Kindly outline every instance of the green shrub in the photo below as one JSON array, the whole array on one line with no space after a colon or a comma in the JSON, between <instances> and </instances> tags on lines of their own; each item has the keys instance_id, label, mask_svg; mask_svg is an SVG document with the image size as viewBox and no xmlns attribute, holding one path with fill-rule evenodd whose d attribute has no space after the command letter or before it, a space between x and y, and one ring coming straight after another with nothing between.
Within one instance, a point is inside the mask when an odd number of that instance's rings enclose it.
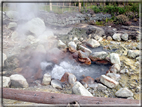
<instances>
[{"instance_id":1,"label":"green shrub","mask_svg":"<svg viewBox=\"0 0 142 107\"><path fill-rule=\"evenodd\" d=\"M100 26L104 25L104 22L102 21L97 21L96 20L95 25L99 25Z\"/></svg>"},{"instance_id":2,"label":"green shrub","mask_svg":"<svg viewBox=\"0 0 142 107\"><path fill-rule=\"evenodd\" d=\"M118 10L119 14L124 14L126 11L124 7L118 7Z\"/></svg>"},{"instance_id":3,"label":"green shrub","mask_svg":"<svg viewBox=\"0 0 142 107\"><path fill-rule=\"evenodd\" d=\"M99 8L100 7L94 6L91 8L93 9L95 13L97 13L101 12Z\"/></svg>"},{"instance_id":4,"label":"green shrub","mask_svg":"<svg viewBox=\"0 0 142 107\"><path fill-rule=\"evenodd\" d=\"M131 11L136 12L140 13L139 12L139 4L137 3L133 3L131 9Z\"/></svg>"}]
</instances>

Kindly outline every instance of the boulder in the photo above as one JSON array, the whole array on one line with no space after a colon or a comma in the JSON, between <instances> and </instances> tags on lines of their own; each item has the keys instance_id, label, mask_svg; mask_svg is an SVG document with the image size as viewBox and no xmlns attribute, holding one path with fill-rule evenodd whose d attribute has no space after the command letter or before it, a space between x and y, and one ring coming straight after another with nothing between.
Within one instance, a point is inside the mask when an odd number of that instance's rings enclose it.
<instances>
[{"instance_id":1,"label":"boulder","mask_svg":"<svg viewBox=\"0 0 142 107\"><path fill-rule=\"evenodd\" d=\"M133 93L127 88L121 88L114 94L118 97L133 97Z\"/></svg>"},{"instance_id":2,"label":"boulder","mask_svg":"<svg viewBox=\"0 0 142 107\"><path fill-rule=\"evenodd\" d=\"M10 77L3 76L3 88L8 88L10 86L11 82Z\"/></svg>"},{"instance_id":3,"label":"boulder","mask_svg":"<svg viewBox=\"0 0 142 107\"><path fill-rule=\"evenodd\" d=\"M135 58L140 55L140 51L138 50L128 50L127 52L127 56L130 58Z\"/></svg>"},{"instance_id":4,"label":"boulder","mask_svg":"<svg viewBox=\"0 0 142 107\"><path fill-rule=\"evenodd\" d=\"M125 33L121 35L121 39L125 41L129 40L128 39L128 35L129 34Z\"/></svg>"},{"instance_id":5,"label":"boulder","mask_svg":"<svg viewBox=\"0 0 142 107\"><path fill-rule=\"evenodd\" d=\"M26 23L27 30L28 30L37 36L38 36L43 33L46 29L46 28L45 24L43 20L39 18L34 18L32 19Z\"/></svg>"},{"instance_id":6,"label":"boulder","mask_svg":"<svg viewBox=\"0 0 142 107\"><path fill-rule=\"evenodd\" d=\"M92 61L101 60L106 60L106 58L108 55L108 53L104 51L100 51L102 52L94 52L91 56L90 54L90 58Z\"/></svg>"},{"instance_id":7,"label":"boulder","mask_svg":"<svg viewBox=\"0 0 142 107\"><path fill-rule=\"evenodd\" d=\"M89 56L87 52L83 52L80 50L79 49L78 54L79 58L88 58L88 56Z\"/></svg>"},{"instance_id":8,"label":"boulder","mask_svg":"<svg viewBox=\"0 0 142 107\"><path fill-rule=\"evenodd\" d=\"M19 74L14 74L10 76L11 82L11 87L18 88L27 88L29 86L26 79L21 75Z\"/></svg>"},{"instance_id":9,"label":"boulder","mask_svg":"<svg viewBox=\"0 0 142 107\"><path fill-rule=\"evenodd\" d=\"M117 41L121 41L121 33L116 33L113 35L113 39Z\"/></svg>"},{"instance_id":10,"label":"boulder","mask_svg":"<svg viewBox=\"0 0 142 107\"><path fill-rule=\"evenodd\" d=\"M113 64L117 64L121 65L119 55L116 53L111 53L110 56L110 62Z\"/></svg>"},{"instance_id":11,"label":"boulder","mask_svg":"<svg viewBox=\"0 0 142 107\"><path fill-rule=\"evenodd\" d=\"M77 48L77 44L76 46L75 42L71 42L73 41L69 42L68 45L69 51L74 53L75 51L76 53Z\"/></svg>"},{"instance_id":12,"label":"boulder","mask_svg":"<svg viewBox=\"0 0 142 107\"><path fill-rule=\"evenodd\" d=\"M92 96L93 98L93 95L86 89L85 88L81 83L77 81L78 82L75 82L74 86L72 88L72 92L75 94L85 96Z\"/></svg>"},{"instance_id":13,"label":"boulder","mask_svg":"<svg viewBox=\"0 0 142 107\"><path fill-rule=\"evenodd\" d=\"M79 51L80 50L84 52L88 52L88 54L91 54L93 52L91 50L81 45L77 45L79 46L77 47Z\"/></svg>"},{"instance_id":14,"label":"boulder","mask_svg":"<svg viewBox=\"0 0 142 107\"><path fill-rule=\"evenodd\" d=\"M88 41L87 39L86 45L91 46L89 47L95 48L100 46L100 43L97 41L93 39L89 39Z\"/></svg>"},{"instance_id":15,"label":"boulder","mask_svg":"<svg viewBox=\"0 0 142 107\"><path fill-rule=\"evenodd\" d=\"M9 29L17 27L17 23L13 22L10 22L8 26L8 30Z\"/></svg>"},{"instance_id":16,"label":"boulder","mask_svg":"<svg viewBox=\"0 0 142 107\"><path fill-rule=\"evenodd\" d=\"M51 81L51 74L50 76L47 72L46 74L44 74L42 82L43 85L49 85Z\"/></svg>"},{"instance_id":17,"label":"boulder","mask_svg":"<svg viewBox=\"0 0 142 107\"><path fill-rule=\"evenodd\" d=\"M117 86L119 83L116 81L107 76L103 75L101 75L100 82L109 87L109 88L113 88Z\"/></svg>"},{"instance_id":18,"label":"boulder","mask_svg":"<svg viewBox=\"0 0 142 107\"><path fill-rule=\"evenodd\" d=\"M56 80L52 80L51 83L51 85L55 88L57 88L62 89L62 85L60 81Z\"/></svg>"},{"instance_id":19,"label":"boulder","mask_svg":"<svg viewBox=\"0 0 142 107\"><path fill-rule=\"evenodd\" d=\"M60 40L58 42L58 48L62 48L63 49L67 48L66 44L64 43Z\"/></svg>"}]
</instances>

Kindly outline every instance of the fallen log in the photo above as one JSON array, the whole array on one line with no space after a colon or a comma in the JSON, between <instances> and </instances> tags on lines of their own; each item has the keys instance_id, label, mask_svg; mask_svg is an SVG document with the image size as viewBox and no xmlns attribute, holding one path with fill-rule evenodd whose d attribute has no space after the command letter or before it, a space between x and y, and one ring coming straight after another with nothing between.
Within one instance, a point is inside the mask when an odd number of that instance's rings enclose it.
<instances>
[{"instance_id":1,"label":"fallen log","mask_svg":"<svg viewBox=\"0 0 142 107\"><path fill-rule=\"evenodd\" d=\"M66 105L73 102L77 102L80 104L78 105L91 104L91 105L98 104L124 104L139 105L139 100L126 99L118 98L110 98L94 97L90 97L78 95L66 94L61 94L45 92L30 91L24 90L18 90L10 88L3 88L2 92L3 92L2 94L3 98L8 99L10 99L24 101L37 103L50 104L66 104ZM1 92L1 88L0 90Z\"/></svg>"}]
</instances>

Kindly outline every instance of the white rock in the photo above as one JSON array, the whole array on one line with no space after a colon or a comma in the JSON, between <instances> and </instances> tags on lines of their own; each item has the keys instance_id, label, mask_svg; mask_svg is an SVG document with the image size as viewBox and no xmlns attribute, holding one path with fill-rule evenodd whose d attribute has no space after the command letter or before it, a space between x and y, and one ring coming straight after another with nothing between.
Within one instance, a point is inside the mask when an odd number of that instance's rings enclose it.
<instances>
[{"instance_id":1,"label":"white rock","mask_svg":"<svg viewBox=\"0 0 142 107\"><path fill-rule=\"evenodd\" d=\"M60 81L56 80L52 80L51 83L51 85L55 88L63 89L62 88L62 86Z\"/></svg>"},{"instance_id":2,"label":"white rock","mask_svg":"<svg viewBox=\"0 0 142 107\"><path fill-rule=\"evenodd\" d=\"M81 83L77 81L78 82L75 82L74 86L72 88L72 92L75 94L85 96L92 96L93 98L93 95L86 89L85 88Z\"/></svg>"},{"instance_id":3,"label":"white rock","mask_svg":"<svg viewBox=\"0 0 142 107\"><path fill-rule=\"evenodd\" d=\"M111 53L110 56L110 60L112 64L117 64L121 65L119 57L120 56L116 53Z\"/></svg>"},{"instance_id":4,"label":"white rock","mask_svg":"<svg viewBox=\"0 0 142 107\"><path fill-rule=\"evenodd\" d=\"M132 97L133 95L133 93L127 88L122 88L118 90L115 94L117 97Z\"/></svg>"},{"instance_id":5,"label":"white rock","mask_svg":"<svg viewBox=\"0 0 142 107\"><path fill-rule=\"evenodd\" d=\"M101 91L103 91L107 89L107 87L99 83L97 89Z\"/></svg>"},{"instance_id":6,"label":"white rock","mask_svg":"<svg viewBox=\"0 0 142 107\"><path fill-rule=\"evenodd\" d=\"M97 59L101 59L100 60L106 59L106 58L108 55L108 53L104 51L100 51L102 52L95 52L91 55L91 59L95 59L93 60Z\"/></svg>"},{"instance_id":7,"label":"white rock","mask_svg":"<svg viewBox=\"0 0 142 107\"><path fill-rule=\"evenodd\" d=\"M104 75L101 75L100 82L101 80L101 84L102 83L110 88L113 88L119 84L118 82L112 79L111 78Z\"/></svg>"},{"instance_id":8,"label":"white rock","mask_svg":"<svg viewBox=\"0 0 142 107\"><path fill-rule=\"evenodd\" d=\"M117 41L120 41L121 39L120 35L121 37L121 33L116 33L113 35L113 39Z\"/></svg>"},{"instance_id":9,"label":"white rock","mask_svg":"<svg viewBox=\"0 0 142 107\"><path fill-rule=\"evenodd\" d=\"M125 68L121 70L120 73L122 74L126 73L126 69Z\"/></svg>"},{"instance_id":10,"label":"white rock","mask_svg":"<svg viewBox=\"0 0 142 107\"><path fill-rule=\"evenodd\" d=\"M35 36L30 35L26 37L28 38L26 40L32 44L35 43L37 43L39 40L34 37Z\"/></svg>"},{"instance_id":11,"label":"white rock","mask_svg":"<svg viewBox=\"0 0 142 107\"><path fill-rule=\"evenodd\" d=\"M78 38L76 37L74 37L73 41L76 42L78 41Z\"/></svg>"},{"instance_id":12,"label":"white rock","mask_svg":"<svg viewBox=\"0 0 142 107\"><path fill-rule=\"evenodd\" d=\"M10 86L11 82L10 77L3 76L3 87L5 88Z\"/></svg>"},{"instance_id":13,"label":"white rock","mask_svg":"<svg viewBox=\"0 0 142 107\"><path fill-rule=\"evenodd\" d=\"M119 74L113 73L107 73L107 76L111 78L116 81L120 81L119 80L121 76Z\"/></svg>"},{"instance_id":14,"label":"white rock","mask_svg":"<svg viewBox=\"0 0 142 107\"><path fill-rule=\"evenodd\" d=\"M42 19L38 18L33 18L33 19L27 22L26 25L28 30L38 36L44 32L46 28L44 23Z\"/></svg>"},{"instance_id":15,"label":"white rock","mask_svg":"<svg viewBox=\"0 0 142 107\"><path fill-rule=\"evenodd\" d=\"M138 50L128 50L127 52L127 56L130 58L135 58L140 55L140 51Z\"/></svg>"},{"instance_id":16,"label":"white rock","mask_svg":"<svg viewBox=\"0 0 142 107\"><path fill-rule=\"evenodd\" d=\"M72 42L72 41L68 43L69 51L71 52L75 52L77 49L77 45L74 43L76 42Z\"/></svg>"},{"instance_id":17,"label":"white rock","mask_svg":"<svg viewBox=\"0 0 142 107\"><path fill-rule=\"evenodd\" d=\"M121 35L122 40L127 41L128 39L128 34L126 33Z\"/></svg>"},{"instance_id":18,"label":"white rock","mask_svg":"<svg viewBox=\"0 0 142 107\"><path fill-rule=\"evenodd\" d=\"M80 50L84 52L88 52L90 54L93 52L89 49L81 45L78 45L78 50Z\"/></svg>"},{"instance_id":19,"label":"white rock","mask_svg":"<svg viewBox=\"0 0 142 107\"><path fill-rule=\"evenodd\" d=\"M47 72L46 74L44 74L42 82L43 85L49 85L51 81L51 74L50 76Z\"/></svg>"},{"instance_id":20,"label":"white rock","mask_svg":"<svg viewBox=\"0 0 142 107\"><path fill-rule=\"evenodd\" d=\"M11 38L13 41L17 40L19 36L18 33L19 32L14 31L11 36Z\"/></svg>"},{"instance_id":21,"label":"white rock","mask_svg":"<svg viewBox=\"0 0 142 107\"><path fill-rule=\"evenodd\" d=\"M110 69L110 71L113 71L111 72L116 73L120 71L120 65L118 64L113 64Z\"/></svg>"},{"instance_id":22,"label":"white rock","mask_svg":"<svg viewBox=\"0 0 142 107\"><path fill-rule=\"evenodd\" d=\"M14 74L10 76L11 82L11 87L20 88L27 88L29 86L26 80L22 75L18 74Z\"/></svg>"},{"instance_id":23,"label":"white rock","mask_svg":"<svg viewBox=\"0 0 142 107\"><path fill-rule=\"evenodd\" d=\"M100 46L100 43L97 41L93 39L89 39L87 42L87 45L93 48L95 48Z\"/></svg>"},{"instance_id":24,"label":"white rock","mask_svg":"<svg viewBox=\"0 0 142 107\"><path fill-rule=\"evenodd\" d=\"M58 48L64 48L62 49L67 48L66 44L64 43L60 40L58 42Z\"/></svg>"},{"instance_id":25,"label":"white rock","mask_svg":"<svg viewBox=\"0 0 142 107\"><path fill-rule=\"evenodd\" d=\"M95 84L89 84L87 85L95 91L97 91L98 83L93 83Z\"/></svg>"},{"instance_id":26,"label":"white rock","mask_svg":"<svg viewBox=\"0 0 142 107\"><path fill-rule=\"evenodd\" d=\"M73 85L76 81L76 76L71 73L67 73L69 74L68 79L69 84Z\"/></svg>"},{"instance_id":27,"label":"white rock","mask_svg":"<svg viewBox=\"0 0 142 107\"><path fill-rule=\"evenodd\" d=\"M97 35L93 38L98 41L99 41L99 42L103 40L103 38Z\"/></svg>"},{"instance_id":28,"label":"white rock","mask_svg":"<svg viewBox=\"0 0 142 107\"><path fill-rule=\"evenodd\" d=\"M13 22L10 22L8 26L8 29L17 27L17 23Z\"/></svg>"}]
</instances>

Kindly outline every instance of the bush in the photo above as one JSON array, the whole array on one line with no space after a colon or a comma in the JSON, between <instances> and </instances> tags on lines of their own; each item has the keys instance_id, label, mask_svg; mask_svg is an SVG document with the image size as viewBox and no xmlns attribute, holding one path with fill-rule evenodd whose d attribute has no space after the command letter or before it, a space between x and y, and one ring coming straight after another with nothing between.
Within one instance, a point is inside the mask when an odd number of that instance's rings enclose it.
<instances>
[{"instance_id":1,"label":"bush","mask_svg":"<svg viewBox=\"0 0 142 107\"><path fill-rule=\"evenodd\" d=\"M100 7L94 6L91 8L93 9L95 13L97 13L101 12L99 8Z\"/></svg>"},{"instance_id":2,"label":"bush","mask_svg":"<svg viewBox=\"0 0 142 107\"><path fill-rule=\"evenodd\" d=\"M118 15L116 18L116 23L119 24L124 24L128 23L129 20L127 16L123 15Z\"/></svg>"},{"instance_id":3,"label":"bush","mask_svg":"<svg viewBox=\"0 0 142 107\"><path fill-rule=\"evenodd\" d=\"M118 7L118 10L119 14L122 14L126 12L125 8L123 7Z\"/></svg>"},{"instance_id":4,"label":"bush","mask_svg":"<svg viewBox=\"0 0 142 107\"><path fill-rule=\"evenodd\" d=\"M138 12L139 14L139 3L133 3L131 9L132 12Z\"/></svg>"}]
</instances>

